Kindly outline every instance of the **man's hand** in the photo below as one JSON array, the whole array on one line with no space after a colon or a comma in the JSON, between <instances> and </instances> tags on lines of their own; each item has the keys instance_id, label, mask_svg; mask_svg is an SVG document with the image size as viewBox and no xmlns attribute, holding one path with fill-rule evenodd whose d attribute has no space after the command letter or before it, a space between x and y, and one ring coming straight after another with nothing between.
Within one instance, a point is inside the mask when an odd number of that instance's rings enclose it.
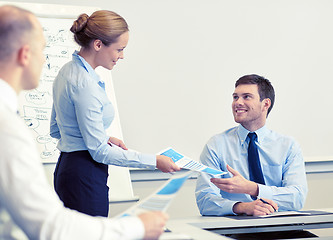
<instances>
[{"instance_id":1,"label":"man's hand","mask_svg":"<svg viewBox=\"0 0 333 240\"><path fill-rule=\"evenodd\" d=\"M158 239L160 235L164 232L164 227L168 219L168 215L162 212L148 212L146 213L141 214L137 217L139 217L143 223L145 230L145 234L144 239Z\"/></svg>"},{"instance_id":2,"label":"man's hand","mask_svg":"<svg viewBox=\"0 0 333 240\"><path fill-rule=\"evenodd\" d=\"M173 161L171 158L163 155L157 155L156 158L156 167L163 172L172 172L179 171L180 169Z\"/></svg>"},{"instance_id":3,"label":"man's hand","mask_svg":"<svg viewBox=\"0 0 333 240\"><path fill-rule=\"evenodd\" d=\"M254 182L250 181L246 179L237 171L232 168L228 165L227 166L228 171L232 173L234 177L228 178L211 178L211 182L217 186L217 187L223 191L231 193L243 193L248 194L252 196L257 196L258 194L258 185Z\"/></svg>"},{"instance_id":4,"label":"man's hand","mask_svg":"<svg viewBox=\"0 0 333 240\"><path fill-rule=\"evenodd\" d=\"M114 137L110 137L108 141L108 143L111 147L113 143L115 145L116 145L120 147L125 150L129 150L128 149L125 145L123 141Z\"/></svg>"},{"instance_id":5,"label":"man's hand","mask_svg":"<svg viewBox=\"0 0 333 240\"><path fill-rule=\"evenodd\" d=\"M257 216L268 215L272 213L276 210L278 209L278 205L273 201L268 199L264 199L265 201L269 203L270 204L267 204L263 202L259 199L256 200L251 202L240 202L236 203L233 207L233 212L237 214L243 214Z\"/></svg>"}]
</instances>

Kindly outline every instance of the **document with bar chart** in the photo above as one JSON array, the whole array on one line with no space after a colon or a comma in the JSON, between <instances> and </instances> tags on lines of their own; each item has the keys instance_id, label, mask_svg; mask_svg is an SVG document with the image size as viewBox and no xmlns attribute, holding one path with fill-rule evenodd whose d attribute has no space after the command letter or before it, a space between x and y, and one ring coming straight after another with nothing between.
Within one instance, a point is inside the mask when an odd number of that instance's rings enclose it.
<instances>
[{"instance_id":1,"label":"document with bar chart","mask_svg":"<svg viewBox=\"0 0 333 240\"><path fill-rule=\"evenodd\" d=\"M194 171L203 172L214 176L218 176L223 175L228 173L215 169L211 168L189 158L179 153L172 148L171 147L159 153L160 155L164 155L169 157L180 167L184 169L188 169Z\"/></svg>"},{"instance_id":2,"label":"document with bar chart","mask_svg":"<svg viewBox=\"0 0 333 240\"><path fill-rule=\"evenodd\" d=\"M166 212L167 209L179 190L190 176L194 172L189 171L183 174L176 174L171 177L165 184L152 194L146 198L140 201L132 207L128 209L124 212L115 217L118 218L136 215L148 211L159 211Z\"/></svg>"},{"instance_id":3,"label":"document with bar chart","mask_svg":"<svg viewBox=\"0 0 333 240\"><path fill-rule=\"evenodd\" d=\"M169 148L159 153L160 155L164 155L170 157L179 167L190 170L182 174L175 173L165 184L152 194L117 216L115 217L118 218L134 215L137 215L144 212L149 211L160 211L165 212L169 206L171 202L176 195L179 190L194 171L207 173L213 176L217 176L226 174L228 172L223 172L219 170L208 167L185 156L177 152L173 148Z\"/></svg>"}]
</instances>

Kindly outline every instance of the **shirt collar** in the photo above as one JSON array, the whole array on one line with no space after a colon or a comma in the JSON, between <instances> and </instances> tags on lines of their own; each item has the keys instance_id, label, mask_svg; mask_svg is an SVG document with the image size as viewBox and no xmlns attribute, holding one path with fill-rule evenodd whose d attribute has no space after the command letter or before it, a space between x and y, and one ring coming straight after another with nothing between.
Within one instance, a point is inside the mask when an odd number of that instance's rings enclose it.
<instances>
[{"instance_id":1,"label":"shirt collar","mask_svg":"<svg viewBox=\"0 0 333 240\"><path fill-rule=\"evenodd\" d=\"M77 49L72 55L72 57L73 61L79 64L88 72L90 76L98 82L104 83L100 78L96 72L91 66L84 58L79 55Z\"/></svg>"},{"instance_id":2,"label":"shirt collar","mask_svg":"<svg viewBox=\"0 0 333 240\"><path fill-rule=\"evenodd\" d=\"M16 93L14 89L5 81L1 79L0 80L0 99L4 102L6 106L8 106L11 111L16 112L17 112L18 108L18 98Z\"/></svg>"},{"instance_id":3,"label":"shirt collar","mask_svg":"<svg viewBox=\"0 0 333 240\"><path fill-rule=\"evenodd\" d=\"M245 143L247 136L250 131L245 128L240 124L238 127L237 131L239 139L240 139L241 145L243 145ZM255 131L255 132L257 135L257 139L258 143L262 142L264 138L267 134L269 130L265 127L267 126L265 124L263 127Z\"/></svg>"}]
</instances>

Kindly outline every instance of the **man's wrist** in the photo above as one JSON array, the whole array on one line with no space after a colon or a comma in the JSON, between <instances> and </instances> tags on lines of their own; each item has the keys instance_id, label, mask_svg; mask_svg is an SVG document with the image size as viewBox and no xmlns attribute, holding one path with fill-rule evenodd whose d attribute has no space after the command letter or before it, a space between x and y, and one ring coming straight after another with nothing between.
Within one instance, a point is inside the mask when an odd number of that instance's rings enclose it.
<instances>
[{"instance_id":1,"label":"man's wrist","mask_svg":"<svg viewBox=\"0 0 333 240\"><path fill-rule=\"evenodd\" d=\"M250 181L250 185L248 189L249 189L248 193L250 196L257 197L259 194L259 188L258 184L252 181Z\"/></svg>"},{"instance_id":2,"label":"man's wrist","mask_svg":"<svg viewBox=\"0 0 333 240\"><path fill-rule=\"evenodd\" d=\"M238 202L234 204L232 210L235 214L241 214L245 213L244 208L244 203L242 202Z\"/></svg>"}]
</instances>

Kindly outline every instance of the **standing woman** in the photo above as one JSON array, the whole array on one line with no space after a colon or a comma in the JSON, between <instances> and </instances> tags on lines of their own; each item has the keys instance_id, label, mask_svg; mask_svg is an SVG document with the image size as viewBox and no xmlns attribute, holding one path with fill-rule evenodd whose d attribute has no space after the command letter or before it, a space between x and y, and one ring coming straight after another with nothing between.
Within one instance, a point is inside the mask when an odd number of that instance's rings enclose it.
<instances>
[{"instance_id":1,"label":"standing woman","mask_svg":"<svg viewBox=\"0 0 333 240\"><path fill-rule=\"evenodd\" d=\"M128 42L129 32L127 22L120 16L112 11L102 10L93 13L90 17L86 14L81 14L70 29L74 34L74 39L81 47L79 52L75 51L71 61L63 66L54 82L53 89L53 103L50 127L50 133L52 137L59 139L57 148L61 151L54 175L54 182L55 190L66 207L94 216L107 216L109 207L107 182L108 172L108 164L129 167L153 169L157 168L164 172L173 172L181 169L167 156L145 154L129 151L121 140L106 135L106 130L114 119L114 109L106 94L104 82L95 72L95 68L99 66L111 70L119 59L123 59L123 52Z\"/></svg>"}]
</instances>

